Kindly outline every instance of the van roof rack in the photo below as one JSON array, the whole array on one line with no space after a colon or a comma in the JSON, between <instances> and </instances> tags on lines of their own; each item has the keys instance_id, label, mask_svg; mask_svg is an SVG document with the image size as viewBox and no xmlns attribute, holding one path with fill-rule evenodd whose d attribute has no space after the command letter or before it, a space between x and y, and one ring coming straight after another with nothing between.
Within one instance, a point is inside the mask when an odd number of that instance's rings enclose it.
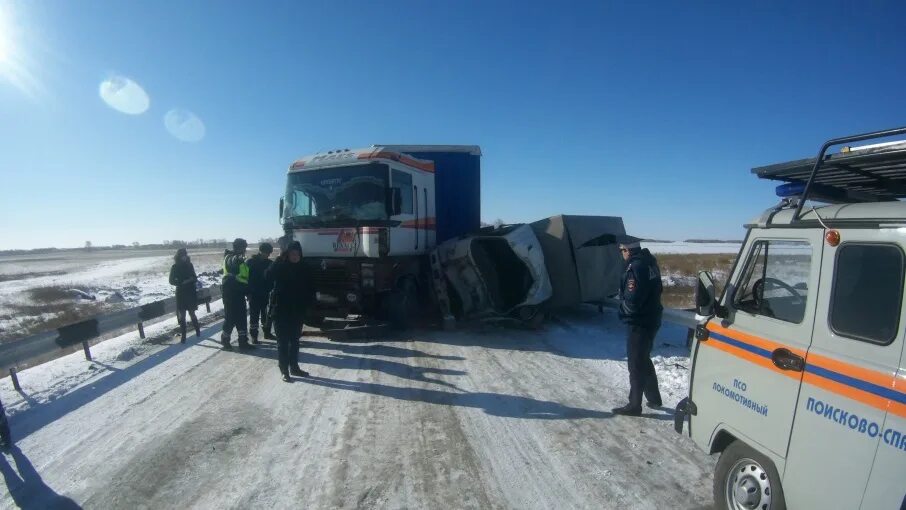
<instances>
[{"instance_id":1,"label":"van roof rack","mask_svg":"<svg viewBox=\"0 0 906 510\"><path fill-rule=\"evenodd\" d=\"M826 155L828 149L833 146L906 134L906 127L833 139L824 143L816 158L811 158L755 168L751 171L760 178L776 180L792 184L792 188L802 188L793 222L798 220L804 203L809 198L817 198L821 195L835 197L835 201L852 202L879 201L892 201L906 197L906 141L881 143L860 147L845 147L837 154Z\"/></svg>"}]
</instances>

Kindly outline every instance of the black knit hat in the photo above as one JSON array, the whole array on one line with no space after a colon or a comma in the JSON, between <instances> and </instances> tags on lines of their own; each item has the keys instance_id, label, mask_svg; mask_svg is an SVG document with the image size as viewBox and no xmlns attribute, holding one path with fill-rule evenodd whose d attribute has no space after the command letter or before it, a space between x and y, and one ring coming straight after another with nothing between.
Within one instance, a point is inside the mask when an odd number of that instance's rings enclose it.
<instances>
[{"instance_id":1,"label":"black knit hat","mask_svg":"<svg viewBox=\"0 0 906 510\"><path fill-rule=\"evenodd\" d=\"M247 241L241 238L237 238L233 241L232 246L234 251L241 251L246 249L248 245Z\"/></svg>"}]
</instances>

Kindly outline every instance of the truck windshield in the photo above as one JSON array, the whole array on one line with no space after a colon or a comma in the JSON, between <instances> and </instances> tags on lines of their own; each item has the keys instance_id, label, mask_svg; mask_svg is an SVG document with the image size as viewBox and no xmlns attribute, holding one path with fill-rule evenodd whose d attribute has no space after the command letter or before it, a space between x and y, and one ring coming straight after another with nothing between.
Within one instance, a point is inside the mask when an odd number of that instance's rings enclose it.
<instances>
[{"instance_id":1,"label":"truck windshield","mask_svg":"<svg viewBox=\"0 0 906 510\"><path fill-rule=\"evenodd\" d=\"M351 222L379 223L388 220L386 202L389 170L387 165L378 163L363 164L296 172L288 175L283 217L297 226L316 226L347 225Z\"/></svg>"}]
</instances>

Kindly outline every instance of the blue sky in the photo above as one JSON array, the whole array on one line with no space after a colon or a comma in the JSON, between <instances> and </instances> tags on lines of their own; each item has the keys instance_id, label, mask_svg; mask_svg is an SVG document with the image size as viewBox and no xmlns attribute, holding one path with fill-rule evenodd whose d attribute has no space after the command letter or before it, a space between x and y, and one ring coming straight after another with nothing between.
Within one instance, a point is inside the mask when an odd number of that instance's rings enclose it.
<instances>
[{"instance_id":1,"label":"blue sky","mask_svg":"<svg viewBox=\"0 0 906 510\"><path fill-rule=\"evenodd\" d=\"M476 143L483 148L482 217L487 220L528 221L559 213L621 215L632 234L666 239L743 237L742 223L774 203L773 186L750 176L751 167L812 155L826 138L906 124L904 2L817 3L755 2L610 3L460 2L123 2L0 2L0 176L3 184L1 249L119 243L243 236L250 239L281 234L276 211L288 163L313 151L385 143ZM136 116L109 107L99 96L99 84L115 74L131 78L147 92L149 108ZM192 112L205 124L203 139L181 142L164 127L164 116L174 107Z\"/></svg>"}]
</instances>

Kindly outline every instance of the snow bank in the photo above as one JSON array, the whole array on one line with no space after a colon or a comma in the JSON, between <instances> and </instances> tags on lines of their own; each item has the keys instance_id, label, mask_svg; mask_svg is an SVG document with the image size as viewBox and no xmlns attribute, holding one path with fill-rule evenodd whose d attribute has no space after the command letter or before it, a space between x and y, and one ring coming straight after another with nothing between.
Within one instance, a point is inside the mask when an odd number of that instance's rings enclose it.
<instances>
[{"instance_id":1,"label":"snow bank","mask_svg":"<svg viewBox=\"0 0 906 510\"><path fill-rule=\"evenodd\" d=\"M41 325L54 320L68 312L72 315L72 305L91 305L94 312L106 311L149 303L172 296L174 291L168 280L169 271L173 256L165 251L146 256L125 256L129 254L68 253L64 256L29 259L11 258L0 260L0 275L5 276L0 282L0 337L4 338L21 336L41 329ZM199 253L193 261L202 286L219 283L219 252ZM53 299L35 299L31 291L46 288L61 289Z\"/></svg>"},{"instance_id":2,"label":"snow bank","mask_svg":"<svg viewBox=\"0 0 906 510\"><path fill-rule=\"evenodd\" d=\"M23 392L19 393L13 388L11 379L7 377L0 381L0 397L8 415L12 416L31 407L54 400L83 386L92 384L110 374L130 366L168 347L174 342L178 343L176 318L172 317L144 327L147 339L141 339L137 331L132 331L91 346L92 361L87 361L81 350L23 371L18 373ZM198 310L199 322L209 325L216 320L223 308L222 301L211 302L211 314L207 313L203 307ZM161 343L171 338L171 342Z\"/></svg>"}]
</instances>

